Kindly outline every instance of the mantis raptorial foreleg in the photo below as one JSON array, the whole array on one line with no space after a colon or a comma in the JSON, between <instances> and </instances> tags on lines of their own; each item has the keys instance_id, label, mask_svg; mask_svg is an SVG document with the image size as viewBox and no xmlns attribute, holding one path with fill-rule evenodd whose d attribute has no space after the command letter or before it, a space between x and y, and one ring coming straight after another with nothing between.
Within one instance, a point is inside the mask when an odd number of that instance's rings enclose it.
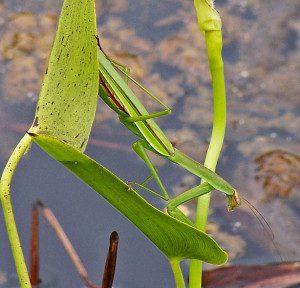
<instances>
[{"instance_id":1,"label":"mantis raptorial foreleg","mask_svg":"<svg viewBox=\"0 0 300 288\"><path fill-rule=\"evenodd\" d=\"M124 79L124 80L127 85L129 79L142 90L145 94L149 96L153 99L163 107L164 107L164 110L157 112L146 115L135 117L127 117L125 121L130 122L132 122L141 121L158 117L170 114L171 113L171 109L167 106L157 97L146 88L130 76L130 68L116 61L109 58L103 51L100 45L99 46L101 50L109 61L110 61L114 68L115 68L123 74L125 78ZM103 78L102 81L106 81Z\"/></svg>"},{"instance_id":2,"label":"mantis raptorial foreleg","mask_svg":"<svg viewBox=\"0 0 300 288\"><path fill-rule=\"evenodd\" d=\"M169 201L167 205L167 210L168 214L188 224L193 225L193 224L187 216L180 210L177 207L191 200L206 194L214 190L214 189L215 188L206 182L199 185L188 190L174 198Z\"/></svg>"},{"instance_id":3,"label":"mantis raptorial foreleg","mask_svg":"<svg viewBox=\"0 0 300 288\"><path fill-rule=\"evenodd\" d=\"M131 77L129 77L130 73L130 68L127 66L123 64L111 59L112 64L124 75L124 80L128 85L128 82Z\"/></svg>"},{"instance_id":4,"label":"mantis raptorial foreleg","mask_svg":"<svg viewBox=\"0 0 300 288\"><path fill-rule=\"evenodd\" d=\"M117 69L124 74L125 77L124 80L128 85L128 80L131 78L127 76L130 74L130 68L127 66L113 59L110 59L106 54L102 48L102 45L101 47L99 36L96 36L97 44L99 48Z\"/></svg>"}]
</instances>

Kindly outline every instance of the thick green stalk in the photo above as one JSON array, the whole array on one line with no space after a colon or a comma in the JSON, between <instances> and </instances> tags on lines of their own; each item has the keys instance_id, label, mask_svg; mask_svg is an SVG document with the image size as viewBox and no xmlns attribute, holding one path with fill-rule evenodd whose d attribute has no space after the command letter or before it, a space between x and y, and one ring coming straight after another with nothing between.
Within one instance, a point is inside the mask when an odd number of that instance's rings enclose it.
<instances>
[{"instance_id":1,"label":"thick green stalk","mask_svg":"<svg viewBox=\"0 0 300 288\"><path fill-rule=\"evenodd\" d=\"M222 58L221 54L222 50L222 32L217 30L218 31L205 31L205 38L212 80L214 109L213 118L213 126L211 138L204 165L213 171L215 171L218 160L222 147L225 133L226 123L226 99L225 84ZM202 231L205 231L210 201L210 193L209 193L199 198L198 203L195 220L195 224L198 229ZM190 267L190 288L200 288L202 281L202 262L198 260L191 260Z\"/></svg>"},{"instance_id":2,"label":"thick green stalk","mask_svg":"<svg viewBox=\"0 0 300 288\"><path fill-rule=\"evenodd\" d=\"M32 141L31 137L26 133L17 146L13 152L4 169L0 183L0 194L4 216L10 243L15 262L17 272L21 286L21 288L31 288L31 285L20 241L17 229L14 218L10 195L10 188L13 175L19 162L21 158L26 152L29 148Z\"/></svg>"},{"instance_id":3,"label":"thick green stalk","mask_svg":"<svg viewBox=\"0 0 300 288\"><path fill-rule=\"evenodd\" d=\"M176 288L186 288L183 276L180 265L180 260L178 259L169 259L171 267L173 272L176 285Z\"/></svg>"}]
</instances>

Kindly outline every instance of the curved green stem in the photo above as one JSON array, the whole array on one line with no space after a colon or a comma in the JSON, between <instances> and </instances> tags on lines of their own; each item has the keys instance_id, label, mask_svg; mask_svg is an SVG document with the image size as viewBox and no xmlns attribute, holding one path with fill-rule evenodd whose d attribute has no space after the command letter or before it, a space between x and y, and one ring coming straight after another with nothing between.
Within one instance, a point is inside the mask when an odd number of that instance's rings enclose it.
<instances>
[{"instance_id":1,"label":"curved green stem","mask_svg":"<svg viewBox=\"0 0 300 288\"><path fill-rule=\"evenodd\" d=\"M222 147L225 133L226 123L226 98L224 74L222 57L221 53L222 49L222 31L205 31L205 38L212 80L214 109L213 118L213 126L211 138L204 165L205 166L213 171L215 171L218 160ZM195 220L195 225L200 231L205 231L210 201L210 193L209 193L199 198ZM190 267L190 288L201 288L202 262L198 260L191 260Z\"/></svg>"},{"instance_id":2,"label":"curved green stem","mask_svg":"<svg viewBox=\"0 0 300 288\"><path fill-rule=\"evenodd\" d=\"M19 162L21 158L28 149L33 139L26 133L17 146L13 152L6 165L4 169L0 183L0 194L4 216L10 243L15 262L17 272L21 286L21 288L31 288L30 280L28 274L26 265L17 229L15 222L10 195L10 188L13 175Z\"/></svg>"},{"instance_id":3,"label":"curved green stem","mask_svg":"<svg viewBox=\"0 0 300 288\"><path fill-rule=\"evenodd\" d=\"M176 285L176 288L185 288L185 283L181 269L180 264L180 260L178 259L169 259L171 267L173 272Z\"/></svg>"}]
</instances>

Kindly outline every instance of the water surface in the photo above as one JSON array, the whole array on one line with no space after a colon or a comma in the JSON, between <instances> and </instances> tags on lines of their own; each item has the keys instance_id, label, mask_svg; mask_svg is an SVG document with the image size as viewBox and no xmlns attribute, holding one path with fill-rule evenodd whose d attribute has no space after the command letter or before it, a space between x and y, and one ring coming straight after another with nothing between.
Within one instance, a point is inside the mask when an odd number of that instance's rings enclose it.
<instances>
[{"instance_id":1,"label":"water surface","mask_svg":"<svg viewBox=\"0 0 300 288\"><path fill-rule=\"evenodd\" d=\"M275 236L275 245L263 230L251 211L244 206L232 214L226 213L226 198L215 192L212 202L209 230L220 243L229 251L232 263L237 264L265 263L279 261L278 252L285 261L299 260L300 200L299 168L300 138L299 63L299 1L241 1L215 1L223 18L224 44L224 55L228 96L228 125L224 148L217 172L238 187L242 194L262 213L270 224ZM108 1L97 1L98 26L102 44L109 55L130 67L133 75L171 107L174 113L158 120L177 147L202 162L211 130L211 88L203 39L197 28L192 2L184 0L155 2L148 0L138 1L134 0ZM93 280L100 282L110 231L118 231L120 239L116 279L116 287L173 287L172 274L166 258L127 220L96 194L34 145L30 152L21 163L15 176L12 189L12 198L23 247L28 258L30 218L31 204L37 199L43 200L54 212L69 236ZM39 87L54 34L61 1L0 1L0 130L0 169L4 167L10 153L31 123L34 113ZM147 169L129 147L136 139L119 123L117 117L100 101L87 153L123 179L141 181L149 175ZM54 287L82 287L81 282L63 249L45 221L41 220L41 271L55 282ZM195 177L159 158L154 158L166 187L174 195L198 183ZM9 279L15 271L3 221L0 221L0 272ZM163 203L143 193L158 207L163 207ZM185 208L192 212L196 204L192 203ZM152 102L141 95L144 102L150 107Z\"/></svg>"}]
</instances>

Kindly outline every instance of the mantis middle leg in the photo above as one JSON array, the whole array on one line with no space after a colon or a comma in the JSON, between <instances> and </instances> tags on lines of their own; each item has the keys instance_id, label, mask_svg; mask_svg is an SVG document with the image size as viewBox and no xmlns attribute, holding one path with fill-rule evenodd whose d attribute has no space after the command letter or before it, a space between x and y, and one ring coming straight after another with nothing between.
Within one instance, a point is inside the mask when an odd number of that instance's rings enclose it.
<instances>
[{"instance_id":1,"label":"mantis middle leg","mask_svg":"<svg viewBox=\"0 0 300 288\"><path fill-rule=\"evenodd\" d=\"M149 169L151 173L151 174L158 185L162 193L163 194L160 194L148 188L141 184L134 182L133 183L143 188L153 194L165 200L169 200L169 196L163 184L158 175L157 169L152 163L146 151L147 150L152 150L148 143L147 142L142 140L139 140L133 144L132 147L133 149L136 153L145 163Z\"/></svg>"}]
</instances>

